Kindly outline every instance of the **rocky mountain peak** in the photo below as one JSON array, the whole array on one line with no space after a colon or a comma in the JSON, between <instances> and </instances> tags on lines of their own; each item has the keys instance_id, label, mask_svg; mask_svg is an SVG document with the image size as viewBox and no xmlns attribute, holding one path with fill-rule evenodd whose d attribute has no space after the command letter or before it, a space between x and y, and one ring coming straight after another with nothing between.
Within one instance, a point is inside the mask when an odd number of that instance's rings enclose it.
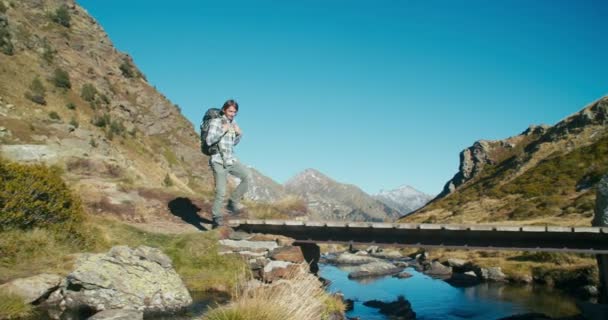
<instances>
[{"instance_id":1,"label":"rocky mountain peak","mask_svg":"<svg viewBox=\"0 0 608 320\"><path fill-rule=\"evenodd\" d=\"M382 190L373 197L398 211L403 215L410 213L423 206L433 198L433 196L424 193L408 185L404 185L392 190Z\"/></svg>"}]
</instances>

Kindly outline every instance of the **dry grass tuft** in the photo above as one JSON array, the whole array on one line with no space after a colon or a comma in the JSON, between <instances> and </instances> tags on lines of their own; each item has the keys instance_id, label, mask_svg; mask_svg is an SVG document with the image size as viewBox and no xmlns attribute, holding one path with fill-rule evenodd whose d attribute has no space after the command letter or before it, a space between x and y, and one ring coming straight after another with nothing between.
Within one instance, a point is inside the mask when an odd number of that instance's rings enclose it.
<instances>
[{"instance_id":1,"label":"dry grass tuft","mask_svg":"<svg viewBox=\"0 0 608 320\"><path fill-rule=\"evenodd\" d=\"M324 291L322 285L315 276L308 273L303 269L296 269L288 274L285 280L279 281L275 284L262 286L254 288L247 288L230 304L213 309L204 316L203 320L256 320L260 319L271 320L303 320L326 319L330 312L344 312L343 305L338 303Z\"/></svg>"}]
</instances>

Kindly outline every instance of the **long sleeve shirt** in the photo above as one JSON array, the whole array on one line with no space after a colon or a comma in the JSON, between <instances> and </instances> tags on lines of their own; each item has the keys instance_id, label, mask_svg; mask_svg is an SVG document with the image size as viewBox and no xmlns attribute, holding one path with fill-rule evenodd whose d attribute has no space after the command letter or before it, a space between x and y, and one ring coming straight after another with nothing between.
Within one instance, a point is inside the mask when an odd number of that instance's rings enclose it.
<instances>
[{"instance_id":1,"label":"long sleeve shirt","mask_svg":"<svg viewBox=\"0 0 608 320\"><path fill-rule=\"evenodd\" d=\"M234 124L236 124L235 120L230 121L227 117L223 116L222 117L211 120L209 124L209 131L206 139L207 145L212 145L218 142L219 153L213 154L211 157L210 161L224 165L224 166L231 165L237 160L234 154L234 148L240 141L241 135L237 135L234 129ZM228 130L224 132L223 125L226 123L230 124Z\"/></svg>"}]
</instances>

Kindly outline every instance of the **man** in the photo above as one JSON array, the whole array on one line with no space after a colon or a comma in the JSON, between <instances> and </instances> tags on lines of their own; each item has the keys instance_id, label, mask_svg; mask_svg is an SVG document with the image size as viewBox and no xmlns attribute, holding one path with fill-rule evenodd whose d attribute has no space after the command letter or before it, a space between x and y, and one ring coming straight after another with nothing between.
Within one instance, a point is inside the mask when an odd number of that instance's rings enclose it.
<instances>
[{"instance_id":1,"label":"man","mask_svg":"<svg viewBox=\"0 0 608 320\"><path fill-rule=\"evenodd\" d=\"M238 112L239 107L237 102L233 100L227 100L222 107L222 117L210 120L208 134L206 138L206 143L211 146L217 143L219 152L211 155L210 164L214 175L215 183L215 197L212 209L213 219L213 227L216 228L224 224L222 211L223 203L226 190L226 182L228 174L238 177L241 181L230 197L226 208L233 214L237 214L244 208L239 202L247 190L249 182L251 179L249 170L237 160L234 154L234 146L238 144L242 136L242 131L234 119Z\"/></svg>"}]
</instances>

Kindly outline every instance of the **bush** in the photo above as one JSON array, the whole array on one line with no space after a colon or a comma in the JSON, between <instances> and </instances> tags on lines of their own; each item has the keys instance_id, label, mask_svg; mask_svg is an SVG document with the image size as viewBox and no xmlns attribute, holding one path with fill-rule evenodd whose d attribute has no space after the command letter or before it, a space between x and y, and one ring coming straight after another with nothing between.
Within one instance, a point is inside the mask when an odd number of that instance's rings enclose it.
<instances>
[{"instance_id":1,"label":"bush","mask_svg":"<svg viewBox=\"0 0 608 320\"><path fill-rule=\"evenodd\" d=\"M41 105L46 105L45 94L46 96L46 90L43 85L41 79L40 81L39 77L35 77L32 81L29 87L29 91L25 93L25 97L34 102Z\"/></svg>"},{"instance_id":2,"label":"bush","mask_svg":"<svg viewBox=\"0 0 608 320\"><path fill-rule=\"evenodd\" d=\"M60 120L61 118L57 112L53 111L49 113L49 118L53 119L54 120Z\"/></svg>"},{"instance_id":3,"label":"bush","mask_svg":"<svg viewBox=\"0 0 608 320\"><path fill-rule=\"evenodd\" d=\"M1 22L0 23L0 51L7 55L11 55L14 53L14 49L13 45L11 41L11 34L9 28L8 22L6 20Z\"/></svg>"},{"instance_id":4,"label":"bush","mask_svg":"<svg viewBox=\"0 0 608 320\"><path fill-rule=\"evenodd\" d=\"M95 116L92 120L93 125L98 126L96 127L104 128L110 124L111 120L110 115L106 113L107 114L105 114L101 116Z\"/></svg>"},{"instance_id":5,"label":"bush","mask_svg":"<svg viewBox=\"0 0 608 320\"><path fill-rule=\"evenodd\" d=\"M72 117L69 123L71 125L75 128L78 128L79 126L79 124L77 120L73 117Z\"/></svg>"},{"instance_id":6,"label":"bush","mask_svg":"<svg viewBox=\"0 0 608 320\"><path fill-rule=\"evenodd\" d=\"M70 102L71 103L66 104L66 108L71 110L75 110L76 109L76 105L74 103Z\"/></svg>"},{"instance_id":7,"label":"bush","mask_svg":"<svg viewBox=\"0 0 608 320\"><path fill-rule=\"evenodd\" d=\"M71 18L68 7L65 5L61 5L63 6L58 7L55 11L51 16L52 21L61 25L69 28L71 24Z\"/></svg>"},{"instance_id":8,"label":"bush","mask_svg":"<svg viewBox=\"0 0 608 320\"><path fill-rule=\"evenodd\" d=\"M54 59L56 52L50 45L50 44L46 38L44 38L42 46L43 46L43 50L41 56L48 64L52 63Z\"/></svg>"},{"instance_id":9,"label":"bush","mask_svg":"<svg viewBox=\"0 0 608 320\"><path fill-rule=\"evenodd\" d=\"M133 67L128 61L123 61L123 62L119 67L119 68L121 71L123 76L127 78L131 78L135 77L136 73L134 72Z\"/></svg>"},{"instance_id":10,"label":"bush","mask_svg":"<svg viewBox=\"0 0 608 320\"><path fill-rule=\"evenodd\" d=\"M4 13L2 14L6 13L6 12L8 9L2 0L1 2L0 0L0 13Z\"/></svg>"},{"instance_id":11,"label":"bush","mask_svg":"<svg viewBox=\"0 0 608 320\"><path fill-rule=\"evenodd\" d=\"M112 134L120 135L123 136L126 129L121 121L116 120L112 120L110 123L110 132L112 132Z\"/></svg>"},{"instance_id":12,"label":"bush","mask_svg":"<svg viewBox=\"0 0 608 320\"><path fill-rule=\"evenodd\" d=\"M168 187L170 187L174 185L172 180L168 173L167 173L163 181L163 186Z\"/></svg>"},{"instance_id":13,"label":"bush","mask_svg":"<svg viewBox=\"0 0 608 320\"><path fill-rule=\"evenodd\" d=\"M68 72L60 68L56 68L58 69L55 69L54 74L52 80L55 86L59 88L69 89L71 88L71 84L70 79Z\"/></svg>"},{"instance_id":14,"label":"bush","mask_svg":"<svg viewBox=\"0 0 608 320\"><path fill-rule=\"evenodd\" d=\"M92 85L92 84L88 83L82 86L81 91L81 98L82 98L86 101L93 103L98 92L96 88Z\"/></svg>"},{"instance_id":15,"label":"bush","mask_svg":"<svg viewBox=\"0 0 608 320\"><path fill-rule=\"evenodd\" d=\"M55 227L60 224L66 232L82 223L84 216L82 207L79 199L75 197L57 172L42 165L24 165L0 160L0 230L42 228Z\"/></svg>"}]
</instances>

